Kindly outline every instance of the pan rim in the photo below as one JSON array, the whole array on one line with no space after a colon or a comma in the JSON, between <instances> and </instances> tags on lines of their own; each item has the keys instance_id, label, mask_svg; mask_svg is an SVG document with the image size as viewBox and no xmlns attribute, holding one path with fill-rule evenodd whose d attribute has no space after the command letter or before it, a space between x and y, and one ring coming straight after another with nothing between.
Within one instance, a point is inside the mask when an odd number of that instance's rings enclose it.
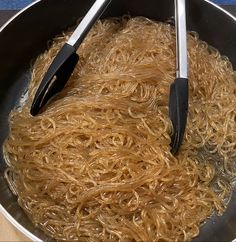
<instances>
[{"instance_id":1,"label":"pan rim","mask_svg":"<svg viewBox=\"0 0 236 242\"><path fill-rule=\"evenodd\" d=\"M209 4L213 5L213 6L227 15L235 21L236 21L236 17L226 10L217 4L209 0L202 0L208 3Z\"/></svg>"},{"instance_id":2,"label":"pan rim","mask_svg":"<svg viewBox=\"0 0 236 242\"><path fill-rule=\"evenodd\" d=\"M14 218L12 216L2 205L1 203L0 205L0 212L6 220L10 222L13 227L17 229L19 231L25 236L29 239L36 242L44 242L28 230L22 225ZM18 12L5 23L0 29L0 33L12 22L16 19L24 12L28 10L35 5L40 2L41 2L41 0L37 0L32 3L28 5L24 8Z\"/></svg>"},{"instance_id":3,"label":"pan rim","mask_svg":"<svg viewBox=\"0 0 236 242\"><path fill-rule=\"evenodd\" d=\"M36 236L34 235L23 226L10 215L6 209L0 204L0 212L3 216L5 218L11 223L11 225L19 231L25 236L29 239L36 242L44 242Z\"/></svg>"},{"instance_id":4,"label":"pan rim","mask_svg":"<svg viewBox=\"0 0 236 242\"><path fill-rule=\"evenodd\" d=\"M1 32L12 22L20 15L24 12L31 8L33 6L42 1L43 0L37 0L28 5L24 8L18 12L12 17L0 28L0 32Z\"/></svg>"},{"instance_id":5,"label":"pan rim","mask_svg":"<svg viewBox=\"0 0 236 242\"><path fill-rule=\"evenodd\" d=\"M25 236L29 239L36 242L43 242L43 240L42 240L36 236L22 225L5 209L1 203L0 204L0 212L3 216L6 219L12 224L14 228L15 228L19 231ZM11 22L15 21L18 17L19 16L26 11L30 10L33 6L43 1L41 0L35 0L34 2L28 5L24 8L18 12L12 17L1 27L0 28L0 33L4 31L8 26ZM216 8L235 21L236 21L236 17L234 16L226 10L217 4L212 2L209 0L203 0L201 1L206 2ZM231 242L236 242L236 237L235 239Z\"/></svg>"}]
</instances>

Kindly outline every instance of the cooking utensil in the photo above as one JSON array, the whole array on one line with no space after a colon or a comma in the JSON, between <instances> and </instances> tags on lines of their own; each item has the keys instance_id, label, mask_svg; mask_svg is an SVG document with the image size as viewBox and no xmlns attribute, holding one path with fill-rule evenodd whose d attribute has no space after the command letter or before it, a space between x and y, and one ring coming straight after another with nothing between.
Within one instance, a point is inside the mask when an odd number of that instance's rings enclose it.
<instances>
[{"instance_id":1,"label":"cooking utensil","mask_svg":"<svg viewBox=\"0 0 236 242\"><path fill-rule=\"evenodd\" d=\"M18 104L21 96L28 89L28 83L31 79L31 74L32 60L35 60L39 54L44 53L48 47L47 42L63 32L76 25L76 21L86 14L87 10L92 6L94 0L56 0L45 1L38 0L28 8L22 11L3 28L0 31L0 127L0 145L2 145L8 134L9 123L8 119L10 111ZM236 69L236 19L231 15L210 1L204 0L188 0L186 4L188 16L188 29L197 32L200 38L216 48L224 55L227 55ZM17 228L34 241L38 241L53 242L52 238L44 234L38 227L34 226L17 202L17 198L10 191L3 174L6 166L2 153L0 151L0 210ZM135 16L143 16L160 21L166 21L172 17L174 10L174 0L149 0L148 2L143 0L113 0L103 15L105 17L116 17L128 14ZM198 237L194 239L195 242L206 241L216 242L221 241L232 241L236 236L236 192L234 186L232 198L225 213L221 217L213 216L200 227L200 233ZM215 156L213 162L219 162Z\"/></svg>"},{"instance_id":2,"label":"cooking utensil","mask_svg":"<svg viewBox=\"0 0 236 242\"><path fill-rule=\"evenodd\" d=\"M187 46L186 23L186 15L185 0L175 0L175 15L176 37L176 77L175 81L171 85L170 89L169 104L169 115L172 122L173 128L173 133L171 139L171 152L176 155L181 145L184 135L187 120L188 108L188 73Z\"/></svg>"},{"instance_id":3,"label":"cooking utensil","mask_svg":"<svg viewBox=\"0 0 236 242\"><path fill-rule=\"evenodd\" d=\"M48 101L52 97L57 93L61 91L66 84L70 77L79 59L79 57L76 51L94 24L97 20L102 14L108 6L111 0L96 0L95 2L83 19L78 26L68 41L63 46L56 56L42 80L36 93L30 111L33 116L38 114L40 110Z\"/></svg>"}]
</instances>

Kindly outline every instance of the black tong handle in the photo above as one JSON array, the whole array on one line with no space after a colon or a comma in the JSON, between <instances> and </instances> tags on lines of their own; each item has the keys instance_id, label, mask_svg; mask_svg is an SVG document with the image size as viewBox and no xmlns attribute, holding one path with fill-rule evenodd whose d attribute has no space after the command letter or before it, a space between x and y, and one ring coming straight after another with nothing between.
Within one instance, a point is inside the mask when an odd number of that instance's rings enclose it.
<instances>
[{"instance_id":1,"label":"black tong handle","mask_svg":"<svg viewBox=\"0 0 236 242\"><path fill-rule=\"evenodd\" d=\"M37 91L30 110L31 115L35 116L40 110L49 100L52 97L63 89L72 73L80 57L76 53L76 51L74 47L66 43L59 52L53 61L41 82L39 87Z\"/></svg>"},{"instance_id":2,"label":"black tong handle","mask_svg":"<svg viewBox=\"0 0 236 242\"><path fill-rule=\"evenodd\" d=\"M182 143L185 131L186 123L187 123L188 109L188 79L186 78L176 78L174 82L171 85L170 89L169 106L169 115L172 122L173 128L174 130L171 139L171 150L172 154L176 154L178 152L179 148Z\"/></svg>"}]
</instances>

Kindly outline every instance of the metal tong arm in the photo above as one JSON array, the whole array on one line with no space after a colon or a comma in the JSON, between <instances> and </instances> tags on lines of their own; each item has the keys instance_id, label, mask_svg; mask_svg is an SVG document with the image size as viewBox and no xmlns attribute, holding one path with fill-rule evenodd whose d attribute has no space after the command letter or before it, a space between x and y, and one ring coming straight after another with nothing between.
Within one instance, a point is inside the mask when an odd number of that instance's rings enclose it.
<instances>
[{"instance_id":1,"label":"metal tong arm","mask_svg":"<svg viewBox=\"0 0 236 242\"><path fill-rule=\"evenodd\" d=\"M81 43L87 35L90 30L99 17L100 17L108 6L111 1L112 0L96 0L92 7L90 9L82 20L79 25L74 32L70 38L66 43L72 46L77 50Z\"/></svg>"},{"instance_id":2,"label":"metal tong arm","mask_svg":"<svg viewBox=\"0 0 236 242\"><path fill-rule=\"evenodd\" d=\"M175 0L175 18L176 24L175 22L176 30L176 71L177 69L176 76L178 78L188 78L188 69L187 48L187 40L186 21L185 0Z\"/></svg>"},{"instance_id":3,"label":"metal tong arm","mask_svg":"<svg viewBox=\"0 0 236 242\"><path fill-rule=\"evenodd\" d=\"M188 70L187 63L188 65L187 52L187 42L186 19L185 0L175 0L175 15L176 37L176 77L175 81L171 84L170 88L169 107L169 115L172 122L173 128L173 133L171 137L171 150L172 154L176 154L180 148L184 135L187 121L188 111Z\"/></svg>"}]
</instances>

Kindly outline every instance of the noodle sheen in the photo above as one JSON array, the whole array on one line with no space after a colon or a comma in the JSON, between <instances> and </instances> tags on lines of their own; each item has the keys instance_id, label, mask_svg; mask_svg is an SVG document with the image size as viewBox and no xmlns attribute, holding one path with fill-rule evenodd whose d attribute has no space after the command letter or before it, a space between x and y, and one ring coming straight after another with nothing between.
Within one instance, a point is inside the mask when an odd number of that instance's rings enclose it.
<instances>
[{"instance_id":1,"label":"noodle sheen","mask_svg":"<svg viewBox=\"0 0 236 242\"><path fill-rule=\"evenodd\" d=\"M42 77L58 50L68 37L66 35L56 38L51 48L37 59L33 69L33 77L29 87L29 97L22 107L12 111L10 118L10 134L4 145L8 167L5 174L20 204L34 223L39 226L49 235L59 240L100 241L188 241L199 234L199 226L216 211L220 216L224 211L230 198L231 189L230 180L236 173L236 135L235 116L236 92L235 73L228 59L220 55L218 51L199 40L196 33L188 33L190 98L188 123L185 139L179 155L175 157L170 153L170 134L172 130L168 115L169 86L175 80L175 32L173 27L167 24L155 22L142 17L132 18L125 17L118 19L109 19L98 22L91 31L79 50L80 62L66 87L45 108L44 112L35 117L30 116L29 111L34 94Z\"/></svg>"}]
</instances>

